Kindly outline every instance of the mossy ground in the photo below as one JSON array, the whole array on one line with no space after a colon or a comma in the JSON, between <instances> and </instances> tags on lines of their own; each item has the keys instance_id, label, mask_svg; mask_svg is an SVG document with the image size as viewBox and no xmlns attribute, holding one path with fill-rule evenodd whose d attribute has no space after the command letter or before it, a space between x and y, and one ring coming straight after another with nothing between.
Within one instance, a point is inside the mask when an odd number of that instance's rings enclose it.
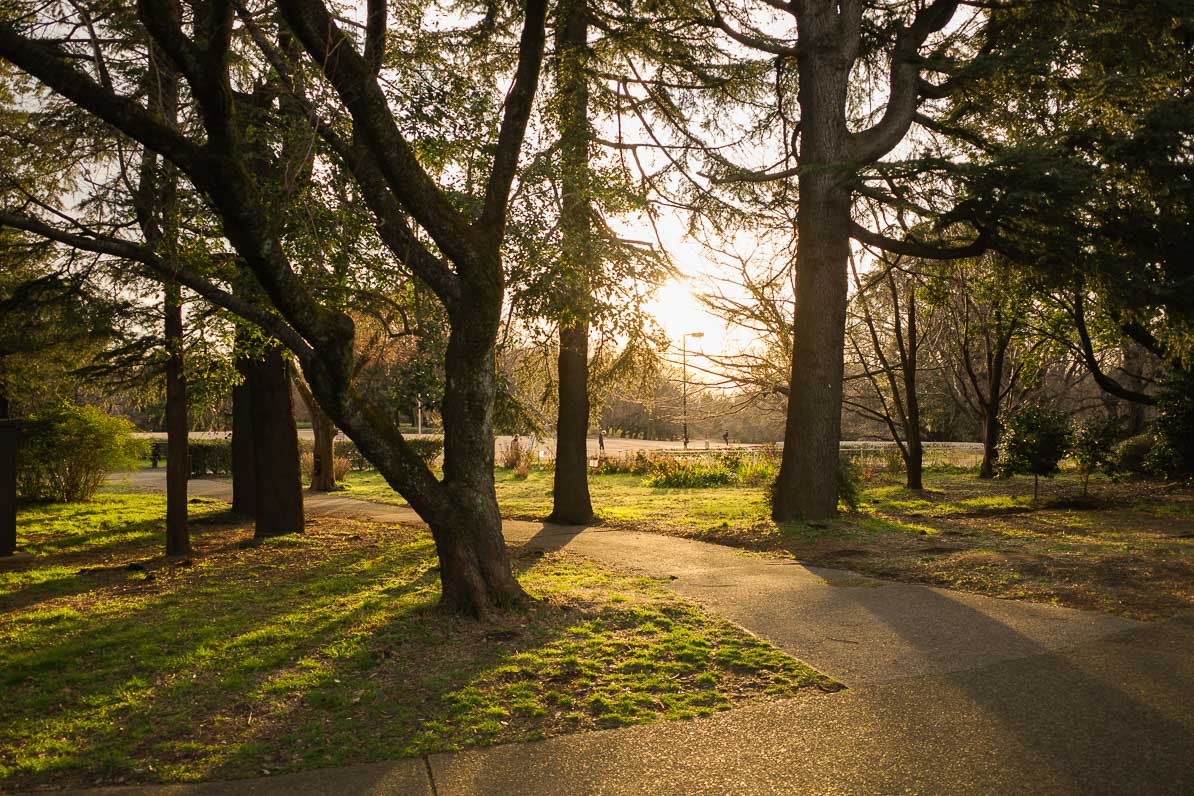
<instances>
[{"instance_id":1,"label":"mossy ground","mask_svg":"<svg viewBox=\"0 0 1194 796\"><path fill-rule=\"evenodd\" d=\"M850 569L872 576L956 588L1001 597L1053 603L1149 620L1194 610L1194 490L1138 481L1117 482L1096 476L1084 496L1080 475L1072 471L1041 482L1041 499L1032 503L1032 478L981 480L971 468L942 467L926 470L924 491L905 490L900 477L877 470L866 473L861 508L827 523L778 525L769 518L762 487L726 486L692 489L651 488L637 475L593 475L590 480L593 502L600 520L610 526L684 536L755 550L789 554L809 564ZM506 470L497 471L497 490L504 517L538 519L550 513L552 472L535 469L523 480ZM367 499L402 502L374 473L352 473L348 482L349 494Z\"/></svg>"},{"instance_id":2,"label":"mossy ground","mask_svg":"<svg viewBox=\"0 0 1194 796\"><path fill-rule=\"evenodd\" d=\"M33 555L0 568L0 788L235 778L415 755L596 728L705 715L748 700L788 697L811 685L832 691L837 685L792 658L675 596L654 580L624 575L563 554L516 556L520 579L535 599L527 609L483 623L449 617L436 609L439 587L432 540L420 529L336 519L309 520L305 534L252 544L250 529L211 501L192 502L194 556L180 562L161 557L163 502L159 495L105 495L90 504L30 508L19 516L20 544Z\"/></svg>"}]
</instances>

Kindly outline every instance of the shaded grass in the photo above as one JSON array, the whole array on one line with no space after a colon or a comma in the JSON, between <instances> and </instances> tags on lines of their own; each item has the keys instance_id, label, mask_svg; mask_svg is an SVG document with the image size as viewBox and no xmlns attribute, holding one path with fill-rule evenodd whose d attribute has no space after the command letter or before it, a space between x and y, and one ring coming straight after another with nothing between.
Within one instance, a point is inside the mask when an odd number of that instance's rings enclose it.
<instances>
[{"instance_id":1,"label":"shaded grass","mask_svg":"<svg viewBox=\"0 0 1194 796\"><path fill-rule=\"evenodd\" d=\"M704 715L750 699L788 697L809 686L834 689L833 682L724 621L711 618L651 580L623 575L559 553L518 559L519 577L536 600L526 609L483 624L446 616L436 608L439 586L432 540L418 529L334 519L309 520L306 534L244 546L252 532L241 523L209 524L196 534L193 559L171 562L158 555L161 496L131 495L89 506L45 507L21 515L22 538L44 550L9 575L21 576L0 619L0 684L6 706L0 717L0 784L12 788L231 778L385 759L594 728ZM116 566L135 554L145 571ZM43 588L57 580L74 582L68 589ZM103 572L77 574L99 565Z\"/></svg>"}]
</instances>

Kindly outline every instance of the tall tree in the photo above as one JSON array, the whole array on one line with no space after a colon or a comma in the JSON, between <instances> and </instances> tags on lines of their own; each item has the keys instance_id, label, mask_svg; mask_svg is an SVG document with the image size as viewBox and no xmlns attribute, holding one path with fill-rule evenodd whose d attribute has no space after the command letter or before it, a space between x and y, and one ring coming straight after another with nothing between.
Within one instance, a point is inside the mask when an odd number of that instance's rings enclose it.
<instances>
[{"instance_id":1,"label":"tall tree","mask_svg":"<svg viewBox=\"0 0 1194 796\"><path fill-rule=\"evenodd\" d=\"M583 524L593 521L593 510L588 487L587 437L590 420L589 387L588 383L591 282L595 254L591 239L592 213L589 155L590 138L588 77L585 64L588 47L588 0L564 0L557 6L556 45L556 77L560 158L561 210L561 276L565 283L565 312L559 323L559 400L556 461L554 475L552 521L569 524Z\"/></svg>"},{"instance_id":2,"label":"tall tree","mask_svg":"<svg viewBox=\"0 0 1194 796\"><path fill-rule=\"evenodd\" d=\"M0 17L0 56L37 78L42 84L173 163L204 199L248 275L259 285L268 302L257 304L238 299L219 276L195 262L167 262L149 248L112 237L93 237L22 213L2 212L0 221L73 246L136 260L255 324L292 351L322 408L430 525L439 557L443 605L474 616L524 600L525 594L513 576L502 534L493 481L494 346L502 311L504 280L501 255L511 189L538 79L543 52L545 1L527 0L512 78L498 117L482 200L476 206L458 207L451 191L434 179L407 133L402 114L420 109L402 105L387 92L384 69L401 70L405 62L389 59L391 9L383 1L370 4L365 30L345 29L322 0L279 0L283 20L307 54L305 60L292 57L264 36L249 43L235 34L233 4L205 4L186 20L168 0L144 0L138 5L140 25L181 74L194 101L195 126L182 129L163 124L138 101L90 72L89 48L55 31L75 29L70 10L18 4ZM280 220L269 214L261 178L283 181L287 161L250 150L231 71L233 61L248 68L267 66L281 76L327 162L350 175L369 211L376 238L394 257L432 289L447 311L450 327L445 363L443 479L437 478L403 437L394 411L354 388L354 322L341 307L342 291L321 291L319 263L299 264L292 256ZM297 73L310 69L324 90L306 95L293 89ZM412 223L424 231L432 246L415 233ZM400 32L418 39L419 29Z\"/></svg>"}]
</instances>

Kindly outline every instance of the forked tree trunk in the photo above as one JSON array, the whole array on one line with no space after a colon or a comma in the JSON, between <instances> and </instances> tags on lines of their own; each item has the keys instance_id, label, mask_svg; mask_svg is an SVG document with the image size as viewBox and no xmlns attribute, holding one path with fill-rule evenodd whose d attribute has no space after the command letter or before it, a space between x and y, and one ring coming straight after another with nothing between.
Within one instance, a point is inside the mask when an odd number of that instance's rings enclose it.
<instances>
[{"instance_id":1,"label":"forked tree trunk","mask_svg":"<svg viewBox=\"0 0 1194 796\"><path fill-rule=\"evenodd\" d=\"M558 6L557 45L562 198L561 217L562 240L561 269L569 319L560 322L558 367L559 395L556 456L551 521L568 524L588 524L594 519L588 483L587 441L590 407L588 392L588 345L591 272L597 267L591 240L591 190L589 172L588 75L583 68L587 42L587 0L565 0Z\"/></svg>"},{"instance_id":2,"label":"forked tree trunk","mask_svg":"<svg viewBox=\"0 0 1194 796\"><path fill-rule=\"evenodd\" d=\"M183 356L183 328L181 291L177 285L166 285L164 306L165 320L164 328L167 357L165 372L166 396L167 464L166 471L166 555L184 555L191 552L187 515L189 464L187 403Z\"/></svg>"},{"instance_id":3,"label":"forked tree trunk","mask_svg":"<svg viewBox=\"0 0 1194 796\"><path fill-rule=\"evenodd\" d=\"M294 418L288 366L279 347L271 344L259 359L247 361L246 369L249 376L246 380L250 402L251 432L256 488L254 537L259 538L302 532L304 523L302 488L297 433Z\"/></svg>"},{"instance_id":4,"label":"forked tree trunk","mask_svg":"<svg viewBox=\"0 0 1194 796\"><path fill-rule=\"evenodd\" d=\"M800 200L797 215L798 258L796 267L794 337L784 450L771 508L775 521L820 520L837 514L837 474L841 420L845 320L847 304L847 269L851 230L851 199L846 151L847 133L844 122L848 66L831 48L802 47L799 63L799 100L802 117ZM800 41L835 35L828 27L837 24L822 13L801 18Z\"/></svg>"}]
</instances>

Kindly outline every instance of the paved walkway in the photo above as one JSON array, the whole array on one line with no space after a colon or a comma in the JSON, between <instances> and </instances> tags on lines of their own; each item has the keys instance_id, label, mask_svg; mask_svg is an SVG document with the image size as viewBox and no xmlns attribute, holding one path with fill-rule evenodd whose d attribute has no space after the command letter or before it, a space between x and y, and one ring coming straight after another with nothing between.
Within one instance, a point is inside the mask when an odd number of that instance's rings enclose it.
<instances>
[{"instance_id":1,"label":"paved walkway","mask_svg":"<svg viewBox=\"0 0 1194 796\"><path fill-rule=\"evenodd\" d=\"M1116 617L868 579L846 571L811 568L689 540L612 530L508 521L503 529L511 543L574 551L594 559L668 578L676 591L744 627L851 687L848 691L752 706L706 719L567 736L540 742L236 784L237 793L787 793L952 792L1194 792L1194 618L1147 625ZM307 512L390 521L418 521L412 510L329 495L307 495ZM191 481L192 494L227 498L227 482ZM155 793L224 793L234 786L219 784L151 790ZM133 485L160 489L161 476L143 471Z\"/></svg>"}]
</instances>

